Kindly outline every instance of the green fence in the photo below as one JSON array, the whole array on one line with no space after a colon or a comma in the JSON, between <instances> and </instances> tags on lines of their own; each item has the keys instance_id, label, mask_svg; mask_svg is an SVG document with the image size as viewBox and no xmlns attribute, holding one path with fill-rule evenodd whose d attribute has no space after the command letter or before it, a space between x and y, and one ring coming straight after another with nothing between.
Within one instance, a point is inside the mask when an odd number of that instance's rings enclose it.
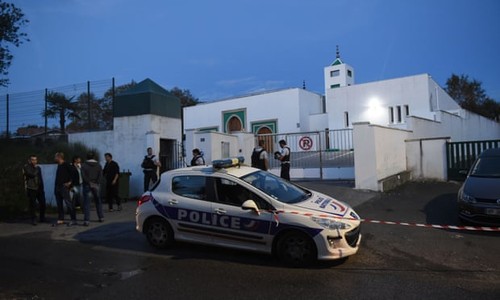
<instances>
[{"instance_id":1,"label":"green fence","mask_svg":"<svg viewBox=\"0 0 500 300\"><path fill-rule=\"evenodd\" d=\"M453 142L449 142L446 144L447 166L447 170L448 180L453 180L462 181L465 179L465 175L460 173L460 171L468 171L480 153L487 149L494 148L500 148L500 140L487 140L483 141L475 141Z\"/></svg>"}]
</instances>

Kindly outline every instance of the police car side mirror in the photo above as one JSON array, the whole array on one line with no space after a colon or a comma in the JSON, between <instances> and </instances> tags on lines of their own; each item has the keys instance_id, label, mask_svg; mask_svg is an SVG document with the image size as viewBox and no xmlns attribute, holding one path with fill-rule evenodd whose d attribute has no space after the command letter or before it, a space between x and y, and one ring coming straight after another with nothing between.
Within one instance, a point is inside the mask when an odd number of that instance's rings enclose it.
<instances>
[{"instance_id":1,"label":"police car side mirror","mask_svg":"<svg viewBox=\"0 0 500 300\"><path fill-rule=\"evenodd\" d=\"M258 207L254 200L246 200L241 206L243 210L251 210L255 211L259 216L260 214L260 212Z\"/></svg>"}]
</instances>

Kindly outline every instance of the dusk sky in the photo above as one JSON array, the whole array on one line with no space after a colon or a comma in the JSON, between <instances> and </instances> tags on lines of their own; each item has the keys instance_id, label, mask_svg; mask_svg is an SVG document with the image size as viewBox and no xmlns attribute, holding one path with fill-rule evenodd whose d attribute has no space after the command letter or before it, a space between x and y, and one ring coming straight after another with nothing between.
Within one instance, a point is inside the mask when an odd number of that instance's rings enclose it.
<instances>
[{"instance_id":1,"label":"dusk sky","mask_svg":"<svg viewBox=\"0 0 500 300\"><path fill-rule=\"evenodd\" d=\"M203 102L263 90L301 86L304 79L309 89L323 94L323 68L335 60L335 47L339 44L342 59L355 68L357 83L428 73L442 86L452 73L464 74L481 81L488 95L500 102L500 0L423 0L415 1L393 0L301 0L214 0L210 1L170 0L135 1L131 0L14 0L13 3L23 10L30 23L24 29L31 41L13 49L14 57L9 76L11 83L9 87L0 89L1 94L23 92L115 77L117 85L150 78L166 88L176 86L188 89Z\"/></svg>"}]
</instances>

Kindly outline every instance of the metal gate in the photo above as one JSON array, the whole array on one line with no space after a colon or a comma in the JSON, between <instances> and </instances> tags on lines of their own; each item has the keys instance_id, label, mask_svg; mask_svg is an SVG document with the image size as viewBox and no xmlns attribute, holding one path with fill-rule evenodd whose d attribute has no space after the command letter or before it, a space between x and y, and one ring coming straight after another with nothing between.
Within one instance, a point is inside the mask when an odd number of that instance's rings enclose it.
<instances>
[{"instance_id":1,"label":"metal gate","mask_svg":"<svg viewBox=\"0 0 500 300\"><path fill-rule=\"evenodd\" d=\"M500 148L500 140L487 140L483 141L476 141L454 142L446 142L447 168L447 172L448 180L464 181L465 177L460 171L468 171L472 166L472 165L482 151L492 148Z\"/></svg>"},{"instance_id":2,"label":"metal gate","mask_svg":"<svg viewBox=\"0 0 500 300\"><path fill-rule=\"evenodd\" d=\"M291 151L291 162L292 178L295 170L296 177L330 179L354 179L354 152L352 140L352 129L343 129L341 130L331 130L308 132L277 134L260 134L256 135L256 145L259 140L265 141L265 147L270 156L269 162L271 170L280 168L280 161L275 159L273 153L281 150L279 143L280 140L285 140Z\"/></svg>"}]
</instances>

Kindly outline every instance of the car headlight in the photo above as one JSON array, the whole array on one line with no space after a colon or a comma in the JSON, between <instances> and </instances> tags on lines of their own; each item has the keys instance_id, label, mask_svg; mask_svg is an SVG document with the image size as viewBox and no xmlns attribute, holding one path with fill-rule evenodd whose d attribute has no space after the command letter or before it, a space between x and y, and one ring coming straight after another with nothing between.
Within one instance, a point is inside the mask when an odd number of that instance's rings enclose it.
<instances>
[{"instance_id":1,"label":"car headlight","mask_svg":"<svg viewBox=\"0 0 500 300\"><path fill-rule=\"evenodd\" d=\"M475 198L463 192L463 188L459 193L459 200L463 202L470 203L475 203L477 202Z\"/></svg>"},{"instance_id":2,"label":"car headlight","mask_svg":"<svg viewBox=\"0 0 500 300\"><path fill-rule=\"evenodd\" d=\"M350 229L352 226L350 224L342 222L329 218L328 218L311 217L312 220L319 225L325 228L335 230L340 229L344 230L345 229Z\"/></svg>"}]
</instances>

